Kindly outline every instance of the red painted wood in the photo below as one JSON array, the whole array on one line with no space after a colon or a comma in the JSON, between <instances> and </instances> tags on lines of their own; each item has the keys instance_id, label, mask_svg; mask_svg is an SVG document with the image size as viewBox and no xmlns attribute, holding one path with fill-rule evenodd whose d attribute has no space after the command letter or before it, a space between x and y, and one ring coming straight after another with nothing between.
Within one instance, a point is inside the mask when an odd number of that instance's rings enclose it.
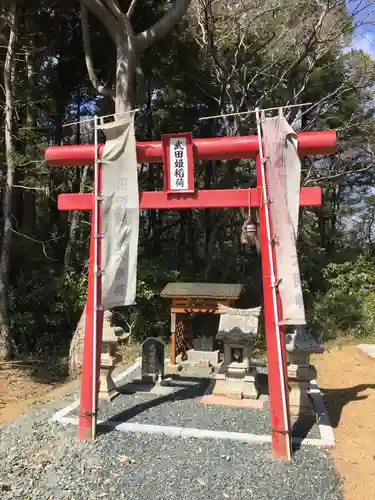
<instances>
[{"instance_id":1,"label":"red painted wood","mask_svg":"<svg viewBox=\"0 0 375 500\"><path fill-rule=\"evenodd\" d=\"M257 136L237 136L233 137L221 137L193 140L195 160L217 160L251 158L255 159L258 152L258 141ZM70 145L68 146L50 146L45 151L45 160L49 166L81 166L94 164L95 150L94 145ZM334 154L337 142L335 130L317 132L302 132L297 134L299 147L298 151L300 156L327 154ZM163 150L161 141L153 141L151 142L137 142L137 158L139 163L162 163ZM98 153L100 158L104 147L100 144Z\"/></svg>"},{"instance_id":2,"label":"red painted wood","mask_svg":"<svg viewBox=\"0 0 375 500\"><path fill-rule=\"evenodd\" d=\"M248 189L227 189L225 190L200 190L190 194L169 194L162 191L144 192L140 193L140 209L173 209L196 208L223 208L248 207L249 195ZM62 194L58 196L58 206L59 210L90 210L92 207L92 193L77 194ZM301 188L300 203L301 206L320 206L322 202L322 191L320 187ZM250 200L253 207L259 207L259 190L255 187L251 192Z\"/></svg>"},{"instance_id":3,"label":"red painted wood","mask_svg":"<svg viewBox=\"0 0 375 500\"><path fill-rule=\"evenodd\" d=\"M58 195L58 210L91 210L93 207L93 193L79 193L65 194L66 193Z\"/></svg>"},{"instance_id":4,"label":"red painted wood","mask_svg":"<svg viewBox=\"0 0 375 500\"><path fill-rule=\"evenodd\" d=\"M103 312L101 308L102 286L102 280L100 276L95 274L94 249L94 245L97 244L98 265L98 269L101 269L102 256L101 247L101 239L95 239L94 217L96 208L92 193L88 198L86 194L77 194L76 198L81 196L90 201L89 208L93 210L92 215L88 277L84 345L80 400L80 409L78 429L78 439L83 440L91 440L96 436L92 434L93 418L96 426L98 401L101 349L103 325ZM94 409L93 402L94 352L96 363L96 399ZM97 279L97 295L96 302L98 305L98 309L94 315L94 294L95 290L94 283ZM99 165L99 192L101 192L102 182L102 169ZM102 217L101 210L99 210L98 231L101 232L102 222ZM96 322L97 336L95 346L93 335L94 320Z\"/></svg>"},{"instance_id":5,"label":"red painted wood","mask_svg":"<svg viewBox=\"0 0 375 500\"><path fill-rule=\"evenodd\" d=\"M91 234L90 241L89 258L88 281L85 317L85 325L84 346L81 385L80 398L80 409L78 431L78 440L90 440L92 437L92 402L93 366L93 326L94 290L94 232L93 213L92 215Z\"/></svg>"},{"instance_id":6,"label":"red painted wood","mask_svg":"<svg viewBox=\"0 0 375 500\"><path fill-rule=\"evenodd\" d=\"M276 263L273 255L270 255L270 251L268 241L266 221L266 210L269 210L269 205L261 203L259 207L260 239L264 306L264 311L267 351L270 416L272 431L272 450L274 457L286 460L291 460L291 433L288 396L287 378L284 378L285 383L282 383L282 374L286 375L286 357L282 355L281 364L279 361L277 339L280 335L275 321L270 262L271 256L276 270ZM258 186L262 186L262 178L260 161L258 157L257 162L257 182ZM283 392L285 397L287 409L287 422L285 422L282 398ZM281 342L282 349L285 349L285 342Z\"/></svg>"}]
</instances>

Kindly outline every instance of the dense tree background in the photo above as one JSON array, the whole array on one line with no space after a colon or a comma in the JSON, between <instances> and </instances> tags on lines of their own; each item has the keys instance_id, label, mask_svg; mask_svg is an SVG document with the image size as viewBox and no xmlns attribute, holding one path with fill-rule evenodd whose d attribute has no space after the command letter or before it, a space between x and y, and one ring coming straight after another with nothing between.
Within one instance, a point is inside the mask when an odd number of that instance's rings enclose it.
<instances>
[{"instance_id":1,"label":"dense tree background","mask_svg":"<svg viewBox=\"0 0 375 500\"><path fill-rule=\"evenodd\" d=\"M197 137L255 133L254 115L199 122L201 116L295 103L312 102L300 115L289 111L288 118L297 130L338 129L339 153L326 159L308 158L303 162L303 184L324 186L324 207L301 210L299 254L310 327L320 339L347 335L372 336L375 327L374 152L375 134L373 113L374 103L375 63L368 54L348 48L362 18L360 10L348 12L341 1L305 1L193 0L185 19L166 37L141 54L136 91L138 141L159 139L161 133L191 131ZM14 356L48 356L65 354L85 303L90 214L58 212L57 195L63 192L90 191L92 183L91 168L48 169L42 161L45 146L93 142L91 122L65 127L66 123L82 120L96 113L110 113L114 103L107 97L99 96L88 79L82 46L79 2L72 0L1 1L0 102L4 116L0 145L0 199L2 207L0 225L0 332L8 331ZM240 282L246 284L245 305L258 305L261 301L260 261L255 249L240 246L240 232L244 217L242 210L213 210L149 211L141 212L137 307L120 312L120 319L135 322L134 336L140 339L152 333L168 334L167 305L157 295L169 280ZM252 161L207 161L196 164L196 183L202 189L252 186L255 182L255 169ZM90 16L90 33L97 76L110 87L114 84L115 48L98 20ZM132 18L136 32L151 24L165 12L168 2L161 0L138 0ZM139 165L140 190L162 189L162 167L158 165Z\"/></svg>"}]
</instances>

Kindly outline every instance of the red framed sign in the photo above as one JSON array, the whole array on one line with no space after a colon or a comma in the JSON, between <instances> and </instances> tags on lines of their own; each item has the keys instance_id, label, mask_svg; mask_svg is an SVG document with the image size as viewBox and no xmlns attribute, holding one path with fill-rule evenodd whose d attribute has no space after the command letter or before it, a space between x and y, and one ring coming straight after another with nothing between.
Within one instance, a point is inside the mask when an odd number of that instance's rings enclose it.
<instances>
[{"instance_id":1,"label":"red framed sign","mask_svg":"<svg viewBox=\"0 0 375 500\"><path fill-rule=\"evenodd\" d=\"M164 190L168 193L192 193L195 191L194 184L194 170L193 147L193 137L191 132L186 133L172 134L165 134L161 135L161 139L163 151L164 177Z\"/></svg>"}]
</instances>

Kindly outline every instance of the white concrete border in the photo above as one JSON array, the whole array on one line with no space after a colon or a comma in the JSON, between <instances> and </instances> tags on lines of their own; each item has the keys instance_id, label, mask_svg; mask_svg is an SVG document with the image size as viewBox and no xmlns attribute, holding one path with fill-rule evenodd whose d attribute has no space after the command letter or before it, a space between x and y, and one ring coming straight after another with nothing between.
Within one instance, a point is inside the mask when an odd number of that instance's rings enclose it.
<instances>
[{"instance_id":1,"label":"white concrete border","mask_svg":"<svg viewBox=\"0 0 375 500\"><path fill-rule=\"evenodd\" d=\"M154 425L136 423L125 423L113 421L102 421L98 420L98 423L105 427L123 432L129 432L153 434L163 434L172 437L208 439L240 441L250 443L271 443L271 435L259 435L255 434L225 431L216 431L204 429L172 426ZM292 438L293 444L300 444L303 446L310 446L325 447L328 445L322 439L310 438ZM78 425L78 417L61 417L58 422L64 425Z\"/></svg>"},{"instance_id":2,"label":"white concrete border","mask_svg":"<svg viewBox=\"0 0 375 500\"><path fill-rule=\"evenodd\" d=\"M78 407L80 403L79 398L77 400L64 408L56 412L50 421L55 421L59 422L67 415L72 411ZM137 369L141 364L141 358L137 358L133 364L123 371L119 373L113 378L114 382L118 382Z\"/></svg>"},{"instance_id":3,"label":"white concrete border","mask_svg":"<svg viewBox=\"0 0 375 500\"><path fill-rule=\"evenodd\" d=\"M271 443L271 435L259 435L248 433L221 431L184 427L173 426L153 425L127 422L105 421L98 420L97 423L110 429L125 432L131 432L153 434L164 434L173 437L208 439L221 439L251 443ZM309 446L328 447L334 445L334 437L332 428L329 420L327 411L320 391L315 380L311 381L311 389L309 392L313 400L314 407L319 417L319 427L321 438L292 438L293 444L299 444L302 446ZM66 407L56 412L50 420L65 425L73 425L78 426L79 417L71 417L67 416L70 412L79 406L79 399ZM117 375L113 380L117 382L136 370L141 365L141 360L139 357L136 362L125 370Z\"/></svg>"},{"instance_id":4,"label":"white concrete border","mask_svg":"<svg viewBox=\"0 0 375 500\"><path fill-rule=\"evenodd\" d=\"M315 379L310 382L311 388L309 392L312 399L315 410L319 418L319 422L318 422L321 438L321 439L325 444L327 446L334 446L335 442L334 435L332 427L326 407L320 390Z\"/></svg>"}]
</instances>

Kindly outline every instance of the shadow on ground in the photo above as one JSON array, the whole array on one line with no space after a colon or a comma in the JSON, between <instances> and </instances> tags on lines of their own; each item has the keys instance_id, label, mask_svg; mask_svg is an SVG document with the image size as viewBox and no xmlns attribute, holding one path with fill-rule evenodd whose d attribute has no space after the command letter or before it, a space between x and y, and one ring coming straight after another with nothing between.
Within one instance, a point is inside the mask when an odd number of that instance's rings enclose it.
<instances>
[{"instance_id":1,"label":"shadow on ground","mask_svg":"<svg viewBox=\"0 0 375 500\"><path fill-rule=\"evenodd\" d=\"M157 397L149 401L140 403L117 414L107 419L106 422L125 422L150 409L168 402L192 399L203 396L210 383L210 379L206 379L191 377L183 377L172 375L172 382L168 385L171 387L182 387L181 389L169 394ZM129 385L127 384L118 388L120 394L131 394L131 388L129 391ZM104 425L98 427L98 432L101 434L105 434L113 430ZM184 386L184 382L186 383L191 382L196 384L192 385Z\"/></svg>"},{"instance_id":2,"label":"shadow on ground","mask_svg":"<svg viewBox=\"0 0 375 500\"><path fill-rule=\"evenodd\" d=\"M324 402L326 406L332 427L337 428L340 421L343 408L349 403L355 401L359 401L367 398L368 396L360 393L368 389L375 390L375 384L360 384L352 387L336 389L320 389L322 393Z\"/></svg>"},{"instance_id":3,"label":"shadow on ground","mask_svg":"<svg viewBox=\"0 0 375 500\"><path fill-rule=\"evenodd\" d=\"M365 399L369 396L360 393L368 389L375 389L375 384L362 384L351 387L339 389L326 389L320 388L332 428L337 428L340 422L342 411L347 404L351 402ZM305 438L309 431L316 422L316 418L314 417L299 416L293 426L291 435ZM300 443L295 443L292 450L297 451L300 447Z\"/></svg>"}]
</instances>

